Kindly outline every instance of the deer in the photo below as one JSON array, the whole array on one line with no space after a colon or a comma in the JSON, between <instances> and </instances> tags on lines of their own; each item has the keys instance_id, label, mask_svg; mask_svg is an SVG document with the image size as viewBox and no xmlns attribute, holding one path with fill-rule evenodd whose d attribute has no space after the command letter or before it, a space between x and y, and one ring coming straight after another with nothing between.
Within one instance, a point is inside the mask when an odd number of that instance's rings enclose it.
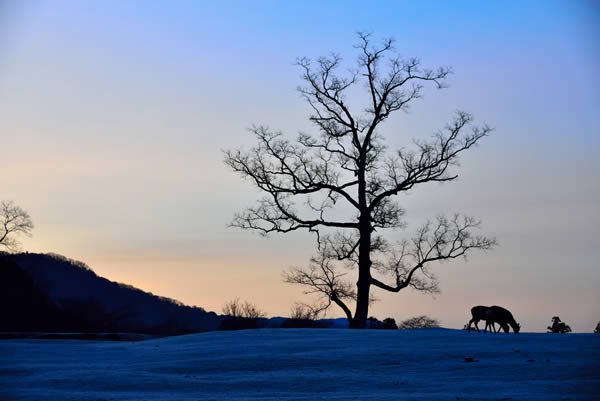
<instances>
[{"instance_id":1,"label":"deer","mask_svg":"<svg viewBox=\"0 0 600 401\"><path fill-rule=\"evenodd\" d=\"M488 326L491 332L497 332L495 328L495 323L498 323L505 333L509 332L509 326L512 328L514 333L519 333L520 329L520 324L516 322L511 312L504 308L499 306L493 306L489 307L479 305L481 306L476 306L471 309L472 318L467 325L467 329L470 333L471 324L474 324L478 332L480 332L477 323L481 320L486 320L486 325L483 332L487 332Z\"/></svg>"},{"instance_id":2,"label":"deer","mask_svg":"<svg viewBox=\"0 0 600 401\"><path fill-rule=\"evenodd\" d=\"M494 331L494 323L491 322L490 308L486 306L478 305L480 306L474 306L471 310L472 319L468 323L466 328L469 333L471 330L471 326L473 323L478 332L480 332L478 325L479 320L484 320L486 323L484 330L485 333L490 325Z\"/></svg>"}]
</instances>

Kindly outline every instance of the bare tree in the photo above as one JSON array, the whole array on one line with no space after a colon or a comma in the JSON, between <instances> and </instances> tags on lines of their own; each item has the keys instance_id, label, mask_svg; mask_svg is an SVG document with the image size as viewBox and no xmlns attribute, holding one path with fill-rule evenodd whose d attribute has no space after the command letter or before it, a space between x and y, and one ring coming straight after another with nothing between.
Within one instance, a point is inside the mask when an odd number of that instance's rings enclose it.
<instances>
[{"instance_id":1,"label":"bare tree","mask_svg":"<svg viewBox=\"0 0 600 401\"><path fill-rule=\"evenodd\" d=\"M238 318L256 319L265 317L267 315L260 310L257 306L247 301L242 303L237 297L235 300L229 301L225 303L222 309L223 314L231 317Z\"/></svg>"},{"instance_id":2,"label":"bare tree","mask_svg":"<svg viewBox=\"0 0 600 401\"><path fill-rule=\"evenodd\" d=\"M4 248L6 250L11 251L15 251L19 249L19 243L15 238L16 235L22 234L30 236L34 226L28 213L15 204L11 201L0 201L0 249Z\"/></svg>"},{"instance_id":3,"label":"bare tree","mask_svg":"<svg viewBox=\"0 0 600 401\"><path fill-rule=\"evenodd\" d=\"M248 302L245 302L242 306L243 317L250 319L255 319L262 318L266 317L266 313L262 311L255 305Z\"/></svg>"},{"instance_id":4,"label":"bare tree","mask_svg":"<svg viewBox=\"0 0 600 401\"><path fill-rule=\"evenodd\" d=\"M461 153L471 148L492 131L488 126L472 126L472 116L460 111L453 122L427 140L414 140L411 149L402 148L393 153L387 152L383 137L378 129L393 113L405 111L411 102L419 98L426 83L442 89L449 73L448 68L430 69L422 67L418 59L404 59L394 55L393 40L387 38L379 45L373 45L370 35L359 33L357 69L347 73L339 73L342 59L336 55L316 59L301 58L297 61L305 85L298 89L312 111L309 118L318 130L317 136L301 132L295 140L286 139L283 134L263 126L251 128L259 143L249 151L231 150L225 152L225 162L266 194L256 205L235 216L232 226L256 230L264 235L275 232L285 233L305 229L316 234L319 252L307 269L294 268L284 276L286 281L304 285L308 292L323 295L324 301L340 306L354 328L365 328L373 286L393 293L409 287L423 291L437 291L437 284L426 268L430 263L464 256L472 249L489 249L495 244L494 239L472 234L481 225L476 219L456 215L451 218L441 216L423 225L412 239L394 246L383 235L384 229L404 227L404 213L395 196L427 182L446 182L458 179L455 170ZM349 91L366 86L367 107L356 113L348 102ZM359 270L356 286L346 280L341 265ZM381 275L391 276L391 283L386 283ZM349 301L356 305L353 313Z\"/></svg>"},{"instance_id":5,"label":"bare tree","mask_svg":"<svg viewBox=\"0 0 600 401\"><path fill-rule=\"evenodd\" d=\"M297 302L292 305L290 315L290 319L301 320L307 320L314 321L319 319L320 315L327 309L329 305L325 304L310 305L303 303Z\"/></svg>"}]
</instances>

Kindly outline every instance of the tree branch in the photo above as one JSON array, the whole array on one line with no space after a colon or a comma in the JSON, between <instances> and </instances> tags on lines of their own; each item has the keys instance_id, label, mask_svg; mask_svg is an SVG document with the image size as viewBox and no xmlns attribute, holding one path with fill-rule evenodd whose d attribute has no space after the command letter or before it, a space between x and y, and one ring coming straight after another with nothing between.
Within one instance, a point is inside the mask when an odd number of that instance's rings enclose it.
<instances>
[{"instance_id":1,"label":"tree branch","mask_svg":"<svg viewBox=\"0 0 600 401\"><path fill-rule=\"evenodd\" d=\"M465 256L471 249L489 250L497 243L494 238L473 235L472 230L480 228L481 223L473 218L455 214L451 220L443 216L438 216L435 223L428 222L417 230L416 234L410 242L406 241L401 243L397 254L393 255L388 263L387 272L393 274L395 281L391 286L373 278L372 284L387 291L397 292L409 286L421 291L438 292L437 281L426 270L427 265L437 261L445 261ZM426 278L419 278L414 275L420 271Z\"/></svg>"},{"instance_id":2,"label":"tree branch","mask_svg":"<svg viewBox=\"0 0 600 401\"><path fill-rule=\"evenodd\" d=\"M328 301L328 307L332 301L340 307L348 319L352 319L352 313L346 303L347 300L356 301L356 292L352 284L343 279L348 273L338 273L334 263L336 259L328 245L324 243L318 255L312 258L308 268L293 268L284 273L284 281L293 284L299 284L305 287L304 294L317 294Z\"/></svg>"},{"instance_id":3,"label":"tree branch","mask_svg":"<svg viewBox=\"0 0 600 401\"><path fill-rule=\"evenodd\" d=\"M455 180L458 176L449 173L449 168L458 165L458 158L459 154L475 145L482 138L489 135L492 129L486 126L472 128L471 134L460 135L462 129L472 121L472 117L467 113L459 112L454 122L446 128L446 134L437 134L431 142L415 142L418 152L398 151L397 158L388 160L387 165L388 175L386 183L388 188L374 195L369 207L372 211L386 198L408 190L419 184L427 182L439 182Z\"/></svg>"}]
</instances>

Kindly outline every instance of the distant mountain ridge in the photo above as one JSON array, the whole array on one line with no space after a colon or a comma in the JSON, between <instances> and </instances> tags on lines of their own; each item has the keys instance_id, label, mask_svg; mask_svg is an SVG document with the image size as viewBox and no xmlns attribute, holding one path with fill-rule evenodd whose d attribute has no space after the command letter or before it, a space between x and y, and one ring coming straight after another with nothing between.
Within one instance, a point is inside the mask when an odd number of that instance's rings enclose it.
<instances>
[{"instance_id":1,"label":"distant mountain ridge","mask_svg":"<svg viewBox=\"0 0 600 401\"><path fill-rule=\"evenodd\" d=\"M201 308L186 306L179 302L168 298L157 296L128 285L111 281L97 275L85 264L56 254L19 253L15 254L0 253L0 327L0 331L48 331L131 332L169 335L218 329L223 319L213 312L208 312Z\"/></svg>"}]
</instances>

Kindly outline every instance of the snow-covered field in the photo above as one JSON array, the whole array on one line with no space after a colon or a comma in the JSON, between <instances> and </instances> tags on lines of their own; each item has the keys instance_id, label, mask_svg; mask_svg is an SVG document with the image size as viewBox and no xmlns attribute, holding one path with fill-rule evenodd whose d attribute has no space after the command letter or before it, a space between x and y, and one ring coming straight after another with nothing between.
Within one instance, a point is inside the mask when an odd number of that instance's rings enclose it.
<instances>
[{"instance_id":1,"label":"snow-covered field","mask_svg":"<svg viewBox=\"0 0 600 401\"><path fill-rule=\"evenodd\" d=\"M600 400L600 334L479 334L453 330L387 331L265 329L233 332L213 332L135 342L82 341L72 340L0 340L0 400L268 400L518 400ZM475 362L467 362L464 358L474 358Z\"/></svg>"}]
</instances>

